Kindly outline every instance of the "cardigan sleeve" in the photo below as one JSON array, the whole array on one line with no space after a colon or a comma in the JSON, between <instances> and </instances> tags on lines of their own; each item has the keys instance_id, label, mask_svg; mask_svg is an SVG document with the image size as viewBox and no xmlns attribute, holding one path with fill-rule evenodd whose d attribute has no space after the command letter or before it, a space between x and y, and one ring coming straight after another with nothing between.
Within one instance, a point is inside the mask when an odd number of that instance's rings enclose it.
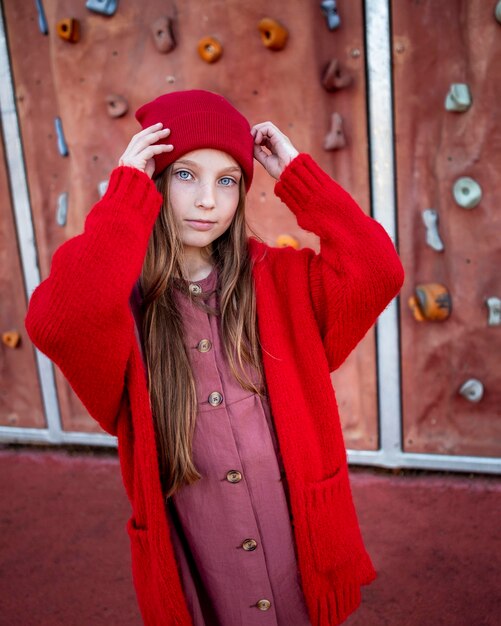
<instances>
[{"instance_id":1,"label":"cardigan sleeve","mask_svg":"<svg viewBox=\"0 0 501 626\"><path fill-rule=\"evenodd\" d=\"M295 213L299 227L320 237L320 251L317 255L310 249L309 273L310 295L331 372L337 369L366 334L382 312L399 292L404 282L404 269L391 239L381 224L371 217L366 215L352 197L322 169L308 153L301 153L285 168L275 186L275 194Z\"/></svg>"},{"instance_id":2,"label":"cardigan sleeve","mask_svg":"<svg viewBox=\"0 0 501 626\"><path fill-rule=\"evenodd\" d=\"M49 276L36 287L31 295L24 324L32 342L58 366L90 414L106 432L116 436L117 428L116 420L124 394L126 367L135 337L133 319L129 304L129 298L134 284L140 274L150 234L162 203L162 197L149 177L138 169L122 165L112 171L106 192L86 216L83 233L66 240L53 254Z\"/></svg>"}]
</instances>

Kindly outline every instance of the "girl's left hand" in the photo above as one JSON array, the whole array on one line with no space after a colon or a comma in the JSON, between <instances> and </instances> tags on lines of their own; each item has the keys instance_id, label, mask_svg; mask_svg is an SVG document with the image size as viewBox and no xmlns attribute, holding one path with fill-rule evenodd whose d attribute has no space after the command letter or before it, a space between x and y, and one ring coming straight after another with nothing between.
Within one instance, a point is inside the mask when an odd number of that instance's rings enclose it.
<instances>
[{"instance_id":1,"label":"girl's left hand","mask_svg":"<svg viewBox=\"0 0 501 626\"><path fill-rule=\"evenodd\" d=\"M285 168L299 153L292 144L290 140L272 123L268 121L254 125L251 129L251 133L254 138L254 156L272 177L278 180ZM272 153L270 155L261 147L264 146Z\"/></svg>"}]
</instances>

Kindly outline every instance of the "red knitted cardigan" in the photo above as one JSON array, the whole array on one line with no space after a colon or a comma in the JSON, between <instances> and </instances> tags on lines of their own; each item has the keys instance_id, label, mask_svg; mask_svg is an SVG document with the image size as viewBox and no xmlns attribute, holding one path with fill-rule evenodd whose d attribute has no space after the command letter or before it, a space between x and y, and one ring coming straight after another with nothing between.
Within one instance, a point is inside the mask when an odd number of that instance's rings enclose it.
<instances>
[{"instance_id":1,"label":"red knitted cardigan","mask_svg":"<svg viewBox=\"0 0 501 626\"><path fill-rule=\"evenodd\" d=\"M344 440L330 373L339 367L400 290L404 279L403 267L392 242L382 225L364 213L351 196L326 174L308 153L300 153L285 169L273 190L295 215L300 227L320 237L320 250L271 247L251 236L248 241L256 292L257 314L266 383L289 488L301 583L313 626L334 626L345 620L361 603L361 587L376 579L376 572L364 545L351 493ZM144 623L150 626L188 626L192 624L173 552L159 476L154 428L145 372L138 345L129 299L142 265L152 229L163 200L150 177L134 168L123 165L112 170L107 191L86 216L84 232L68 240L54 252L49 276L33 291L24 324L33 343L58 366L91 415L108 433L117 436L122 479L133 511L125 526L130 537L133 580Z\"/></svg>"}]
</instances>

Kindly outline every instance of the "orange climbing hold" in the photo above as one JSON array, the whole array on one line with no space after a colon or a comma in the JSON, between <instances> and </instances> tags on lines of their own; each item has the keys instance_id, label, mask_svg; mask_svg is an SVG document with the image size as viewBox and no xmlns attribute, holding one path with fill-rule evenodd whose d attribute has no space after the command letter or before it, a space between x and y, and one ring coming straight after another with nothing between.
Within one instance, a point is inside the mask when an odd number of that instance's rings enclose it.
<instances>
[{"instance_id":1,"label":"orange climbing hold","mask_svg":"<svg viewBox=\"0 0 501 626\"><path fill-rule=\"evenodd\" d=\"M19 332L13 330L11 331L7 331L2 334L2 342L7 346L11 348L15 348L19 345L21 338Z\"/></svg>"},{"instance_id":2,"label":"orange climbing hold","mask_svg":"<svg viewBox=\"0 0 501 626\"><path fill-rule=\"evenodd\" d=\"M415 294L408 299L408 304L412 311L417 321L444 321L450 317L452 306L451 298L447 288L443 285L438 283L417 284L415 290Z\"/></svg>"},{"instance_id":3,"label":"orange climbing hold","mask_svg":"<svg viewBox=\"0 0 501 626\"><path fill-rule=\"evenodd\" d=\"M262 18L258 24L258 28L261 34L263 44L268 48L272 50L282 50L286 44L288 37L288 30L276 20L269 18Z\"/></svg>"},{"instance_id":4,"label":"orange climbing hold","mask_svg":"<svg viewBox=\"0 0 501 626\"><path fill-rule=\"evenodd\" d=\"M287 234L280 234L276 239L276 243L277 247L285 247L290 246L296 249L299 249L299 244L298 240L291 235Z\"/></svg>"},{"instance_id":5,"label":"orange climbing hold","mask_svg":"<svg viewBox=\"0 0 501 626\"><path fill-rule=\"evenodd\" d=\"M63 39L72 43L78 42L80 38L80 28L79 21L74 18L65 18L58 21L56 25L57 34Z\"/></svg>"},{"instance_id":6,"label":"orange climbing hold","mask_svg":"<svg viewBox=\"0 0 501 626\"><path fill-rule=\"evenodd\" d=\"M206 36L201 39L198 44L198 52L201 58L208 63L213 63L217 61L221 56L223 51L222 44L215 38L210 36Z\"/></svg>"}]
</instances>

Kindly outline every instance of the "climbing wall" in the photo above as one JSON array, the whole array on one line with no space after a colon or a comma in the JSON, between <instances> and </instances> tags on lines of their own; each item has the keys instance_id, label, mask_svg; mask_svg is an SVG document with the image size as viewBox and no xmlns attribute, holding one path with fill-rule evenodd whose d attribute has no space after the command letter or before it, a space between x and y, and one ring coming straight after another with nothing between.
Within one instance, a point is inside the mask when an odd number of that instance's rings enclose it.
<instances>
[{"instance_id":1,"label":"climbing wall","mask_svg":"<svg viewBox=\"0 0 501 626\"><path fill-rule=\"evenodd\" d=\"M60 244L83 230L84 219L133 134L140 130L133 113L143 103L167 91L192 88L212 89L228 97L248 118L251 124L270 119L289 136L298 149L309 153L358 200L365 212L369 213L364 33L362 2L343 3L340 22L334 12L321 12L320 3L287 0L271 3L260 0L249 3L233 0L219 2L152 0L143 3L121 0L113 15L102 15L103 7L114 4L102 0L89 3L102 12L91 11L82 0L45 0L39 3L45 13L38 15L36 3L5 0L4 9L42 279L48 275L52 255ZM332 374L348 447L376 450L378 443L374 328L370 330L339 372ZM271 245L309 246L319 252L319 238L300 229L292 212L273 195L273 181L256 162L256 174L248 204L248 225ZM98 432L100 428L91 420L59 371L55 373L64 429ZM25 411L19 418L23 425L32 425L31 416ZM11 378L19 365L13 357L9 363ZM21 314L16 324L24 332Z\"/></svg>"},{"instance_id":2,"label":"climbing wall","mask_svg":"<svg viewBox=\"0 0 501 626\"><path fill-rule=\"evenodd\" d=\"M405 451L486 456L501 456L501 339L500 310L501 222L499 184L501 165L500 113L501 89L501 5L491 0L392 1L399 242L399 251L406 270L406 282L400 297L402 328L402 376L404 444Z\"/></svg>"},{"instance_id":3,"label":"climbing wall","mask_svg":"<svg viewBox=\"0 0 501 626\"><path fill-rule=\"evenodd\" d=\"M17 244L13 208L9 201L10 193L5 165L0 170L0 236L0 324L2 339L0 346L0 424L13 427L28 426L42 428L46 427L41 398L35 356L31 343L26 334L23 323L26 307L24 295L22 269ZM0 163L5 164L4 144L0 141Z\"/></svg>"}]
</instances>

